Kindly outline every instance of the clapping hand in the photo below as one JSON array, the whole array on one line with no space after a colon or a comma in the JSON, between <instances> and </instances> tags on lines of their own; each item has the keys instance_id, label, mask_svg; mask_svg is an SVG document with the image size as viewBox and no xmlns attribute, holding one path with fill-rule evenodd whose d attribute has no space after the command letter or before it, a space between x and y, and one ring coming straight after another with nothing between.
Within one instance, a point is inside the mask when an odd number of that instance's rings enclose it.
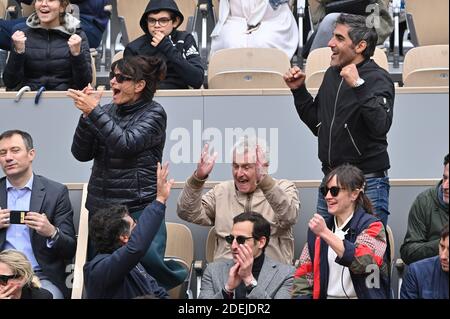
<instances>
[{"instance_id":1,"label":"clapping hand","mask_svg":"<svg viewBox=\"0 0 450 319\"><path fill-rule=\"evenodd\" d=\"M158 162L157 167L157 193L156 200L157 200L162 203L165 204L170 194L171 187L172 187L174 183L174 179L167 180L167 179L169 172L168 165L170 164L167 162L162 165Z\"/></svg>"},{"instance_id":2,"label":"clapping hand","mask_svg":"<svg viewBox=\"0 0 450 319\"><path fill-rule=\"evenodd\" d=\"M264 153L260 146L261 145L257 145L256 150L256 171L257 183L259 183L268 173L268 163Z\"/></svg>"},{"instance_id":3,"label":"clapping hand","mask_svg":"<svg viewBox=\"0 0 450 319\"><path fill-rule=\"evenodd\" d=\"M70 97L74 100L75 106L83 112L85 116L89 115L96 106L99 105L103 92L103 90L95 91L90 84L89 85L82 90L83 91L73 89L69 89L66 95Z\"/></svg>"},{"instance_id":4,"label":"clapping hand","mask_svg":"<svg viewBox=\"0 0 450 319\"><path fill-rule=\"evenodd\" d=\"M210 157L209 150L209 145L205 144L203 148L199 162L197 166L197 169L195 173L196 177L202 180L206 179L208 175L209 175L213 168L218 155L217 151L211 156Z\"/></svg>"}]
</instances>

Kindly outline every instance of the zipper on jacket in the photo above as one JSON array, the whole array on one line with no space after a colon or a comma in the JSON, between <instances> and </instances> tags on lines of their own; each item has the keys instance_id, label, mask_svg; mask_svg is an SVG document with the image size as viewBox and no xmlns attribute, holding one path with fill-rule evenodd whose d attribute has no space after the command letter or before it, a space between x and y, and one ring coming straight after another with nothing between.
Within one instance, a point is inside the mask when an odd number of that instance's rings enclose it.
<instances>
[{"instance_id":1,"label":"zipper on jacket","mask_svg":"<svg viewBox=\"0 0 450 319\"><path fill-rule=\"evenodd\" d=\"M317 136L319 136L320 130L322 123L321 121L320 124L319 122L316 126L317 130Z\"/></svg>"},{"instance_id":2,"label":"zipper on jacket","mask_svg":"<svg viewBox=\"0 0 450 319\"><path fill-rule=\"evenodd\" d=\"M251 210L251 203L252 195L254 194L248 194L247 196L246 203L244 208L244 212L250 212Z\"/></svg>"},{"instance_id":3,"label":"zipper on jacket","mask_svg":"<svg viewBox=\"0 0 450 319\"><path fill-rule=\"evenodd\" d=\"M359 155L360 157L362 154L357 146L351 133L348 127L347 123L345 123L344 127L347 131L352 142L352 143Z\"/></svg>"},{"instance_id":4,"label":"zipper on jacket","mask_svg":"<svg viewBox=\"0 0 450 319\"><path fill-rule=\"evenodd\" d=\"M336 111L338 98L342 84L344 80L344 78L342 78L340 83L338 89L335 100L334 106L333 117L330 125L329 140L328 159L328 163L331 168L333 166L331 160L331 155L332 137L332 129L333 127L336 114Z\"/></svg>"}]
</instances>

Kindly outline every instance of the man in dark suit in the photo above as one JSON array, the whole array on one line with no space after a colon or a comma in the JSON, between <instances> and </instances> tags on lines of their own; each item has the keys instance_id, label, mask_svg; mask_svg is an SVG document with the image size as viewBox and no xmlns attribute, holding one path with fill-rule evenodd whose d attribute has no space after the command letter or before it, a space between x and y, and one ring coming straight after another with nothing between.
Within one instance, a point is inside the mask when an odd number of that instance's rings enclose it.
<instances>
[{"instance_id":1,"label":"man in dark suit","mask_svg":"<svg viewBox=\"0 0 450 319\"><path fill-rule=\"evenodd\" d=\"M205 270L201 286L200 299L291 299L290 291L293 283L294 266L277 262L265 255L264 251L270 239L270 223L260 214L253 212L245 212L234 217L231 234L225 237L231 248L233 260L221 260L209 264Z\"/></svg>"},{"instance_id":2,"label":"man in dark suit","mask_svg":"<svg viewBox=\"0 0 450 319\"><path fill-rule=\"evenodd\" d=\"M54 298L68 297L68 292L65 275L65 265L64 261L72 259L75 254L76 247L75 232L73 222L73 213L67 188L63 185L33 173L32 164L35 154L32 138L28 133L18 130L11 130L0 134L0 164L6 176L0 179L0 250L15 249L24 253L30 261L36 274L40 278L42 286L53 294Z\"/></svg>"}]
</instances>

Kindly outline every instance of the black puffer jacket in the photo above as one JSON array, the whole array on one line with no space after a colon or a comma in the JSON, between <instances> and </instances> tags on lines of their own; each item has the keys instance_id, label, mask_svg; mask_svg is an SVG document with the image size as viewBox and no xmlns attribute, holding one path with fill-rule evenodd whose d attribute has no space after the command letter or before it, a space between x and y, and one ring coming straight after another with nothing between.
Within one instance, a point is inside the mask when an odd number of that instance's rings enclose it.
<instances>
[{"instance_id":1,"label":"black puffer jacket","mask_svg":"<svg viewBox=\"0 0 450 319\"><path fill-rule=\"evenodd\" d=\"M40 27L36 14L32 14L27 20L27 25L23 25L13 29L13 33L18 30L22 31L26 34L25 50L25 54L18 54L12 48L3 76L4 82L7 88L11 90L16 90L26 85L30 86L32 90L37 90L43 85L47 90L60 91L64 91L69 88L82 89L88 85L92 80L91 59L87 37L81 29L77 29L79 21L69 14L66 14L64 25L54 29L45 29ZM71 55L68 44L69 37L76 33L82 38L81 49L81 53L77 56Z\"/></svg>"},{"instance_id":2,"label":"black puffer jacket","mask_svg":"<svg viewBox=\"0 0 450 319\"><path fill-rule=\"evenodd\" d=\"M155 101L147 102L142 100L130 105L118 106L114 104L109 104L102 107L98 106L85 118L81 116L75 133L71 150L74 157L80 161L88 161L94 159L92 171L89 183L86 207L90 212L115 204L125 204L131 212L141 210L156 198L156 172L157 162L161 162L164 145L167 116L162 106Z\"/></svg>"}]
</instances>

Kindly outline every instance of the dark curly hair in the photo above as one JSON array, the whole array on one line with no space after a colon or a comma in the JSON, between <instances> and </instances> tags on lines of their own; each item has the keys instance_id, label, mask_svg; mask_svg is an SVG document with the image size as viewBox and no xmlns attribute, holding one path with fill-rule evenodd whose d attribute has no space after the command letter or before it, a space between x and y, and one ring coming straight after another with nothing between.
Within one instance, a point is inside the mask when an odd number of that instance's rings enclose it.
<instances>
[{"instance_id":1,"label":"dark curly hair","mask_svg":"<svg viewBox=\"0 0 450 319\"><path fill-rule=\"evenodd\" d=\"M111 66L111 71L115 71L116 68L124 75L131 77L134 82L137 82L143 80L147 83L142 93L142 98L147 101L152 101L154 95L157 88L157 84L162 80L165 79L167 69L166 64L161 58L154 56L132 56L117 60Z\"/></svg>"},{"instance_id":2,"label":"dark curly hair","mask_svg":"<svg viewBox=\"0 0 450 319\"><path fill-rule=\"evenodd\" d=\"M119 239L120 235L129 234L130 230L130 224L122 218L129 214L127 207L123 205L116 205L108 208L98 210L91 219L89 223L89 236L93 239L94 245L98 253L111 253L113 252L122 246Z\"/></svg>"}]
</instances>

